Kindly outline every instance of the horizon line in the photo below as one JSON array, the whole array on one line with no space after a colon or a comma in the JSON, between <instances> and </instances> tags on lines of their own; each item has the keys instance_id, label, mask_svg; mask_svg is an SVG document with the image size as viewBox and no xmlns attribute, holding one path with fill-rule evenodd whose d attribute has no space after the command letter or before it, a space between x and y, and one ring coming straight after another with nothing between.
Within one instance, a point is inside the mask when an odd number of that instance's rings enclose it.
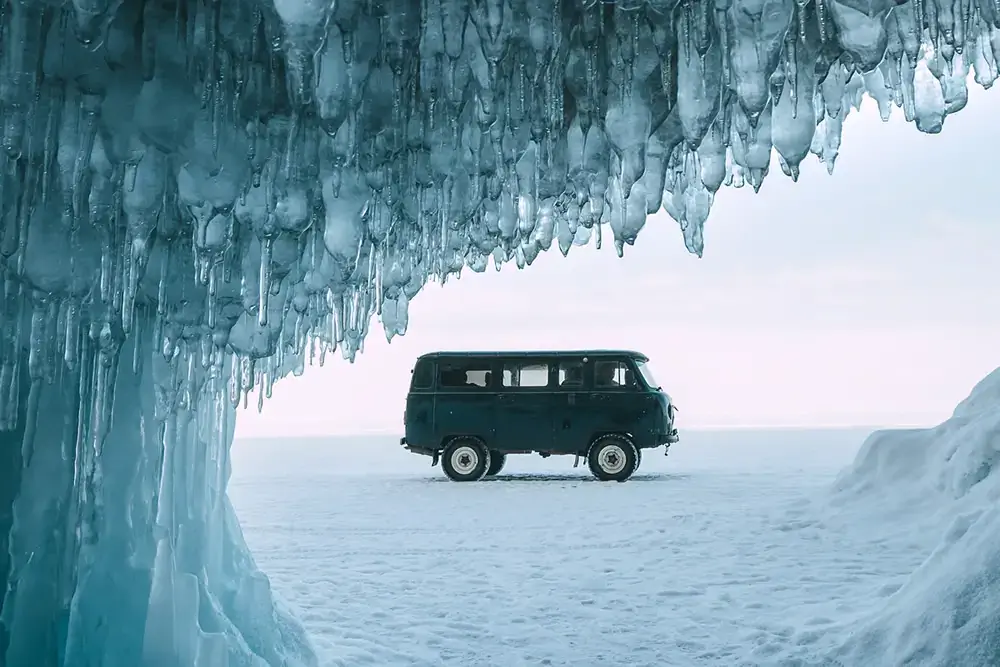
<instances>
[{"instance_id":1,"label":"horizon line","mask_svg":"<svg viewBox=\"0 0 1000 667\"><path fill-rule=\"evenodd\" d=\"M922 423L898 424L858 424L854 425L834 424L807 425L797 424L751 424L717 425L706 426L702 425L679 428L680 431L697 432L720 431L802 431L867 430L872 431L898 429L931 428L936 424ZM401 437L402 430L371 429L346 432L308 432L290 435L286 433L262 434L236 434L233 440L245 440L287 438L291 439L333 437L363 437L370 436Z\"/></svg>"}]
</instances>

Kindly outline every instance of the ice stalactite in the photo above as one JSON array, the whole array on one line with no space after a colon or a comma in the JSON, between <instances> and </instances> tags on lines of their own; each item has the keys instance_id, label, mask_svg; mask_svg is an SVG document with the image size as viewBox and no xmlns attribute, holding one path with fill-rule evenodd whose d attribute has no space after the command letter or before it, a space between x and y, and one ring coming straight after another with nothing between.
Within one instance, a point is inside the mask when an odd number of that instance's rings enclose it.
<instances>
[{"instance_id":1,"label":"ice stalactite","mask_svg":"<svg viewBox=\"0 0 1000 667\"><path fill-rule=\"evenodd\" d=\"M241 545L224 493L225 453L231 441L231 409L257 387L263 401L277 379L337 350L350 360L362 346L375 316L389 338L407 331L409 303L427 282L505 262L528 266L541 252L610 239L619 253L637 240L649 214L663 208L679 222L686 248L700 255L711 204L722 185L762 187L775 149L781 169L793 179L810 151L833 169L844 117L868 93L886 117L895 105L922 131L935 132L966 103L968 73L987 88L998 78L1000 10L994 0L853 3L839 0L339 0L0 0L0 431L2 435L0 517L7 553L0 561L7 586L0 618L0 647L7 664L68 664L86 654L132 665L189 664L192 654L249 656L282 665L281 645L298 652L299 638L278 636L293 627L269 612L270 596ZM119 592L130 619L151 618L142 631L111 635L91 617L100 587ZM13 631L31 618L44 630ZM187 615L198 600L198 632Z\"/></svg>"}]
</instances>

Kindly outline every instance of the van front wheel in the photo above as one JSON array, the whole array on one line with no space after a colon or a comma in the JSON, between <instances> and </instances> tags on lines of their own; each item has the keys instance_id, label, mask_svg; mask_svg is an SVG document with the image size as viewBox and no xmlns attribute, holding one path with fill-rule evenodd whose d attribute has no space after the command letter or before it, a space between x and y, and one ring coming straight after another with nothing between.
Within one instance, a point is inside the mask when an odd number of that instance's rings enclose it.
<instances>
[{"instance_id":1,"label":"van front wheel","mask_svg":"<svg viewBox=\"0 0 1000 667\"><path fill-rule=\"evenodd\" d=\"M603 481L625 481L631 476L637 466L638 456L637 450L633 443L625 436L614 434L603 436L595 441L590 448L587 458L590 470L596 479Z\"/></svg>"},{"instance_id":2,"label":"van front wheel","mask_svg":"<svg viewBox=\"0 0 1000 667\"><path fill-rule=\"evenodd\" d=\"M460 437L452 440L444 449L441 462L444 471L447 477L453 481L478 481L485 476L491 465L490 453L483 443L477 439L468 437Z\"/></svg>"}]
</instances>

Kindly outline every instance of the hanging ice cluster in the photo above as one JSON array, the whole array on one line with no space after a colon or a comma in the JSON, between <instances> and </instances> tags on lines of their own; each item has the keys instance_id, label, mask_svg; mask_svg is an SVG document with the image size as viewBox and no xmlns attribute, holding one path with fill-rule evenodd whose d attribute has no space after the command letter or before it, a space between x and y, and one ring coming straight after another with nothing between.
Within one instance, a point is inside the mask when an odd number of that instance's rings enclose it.
<instances>
[{"instance_id":1,"label":"hanging ice cluster","mask_svg":"<svg viewBox=\"0 0 1000 667\"><path fill-rule=\"evenodd\" d=\"M287 661L310 653L252 565L225 495L234 408L255 385L267 396L274 380L337 347L352 359L377 312L389 338L407 329L408 303L427 281L510 260L524 267L554 243L565 253L610 229L619 252L634 241L649 214L663 207L679 222L687 248L701 254L703 225L721 184L761 186L774 148L792 179L810 150L833 169L843 118L867 91L887 117L892 104L928 133L966 103L968 70L987 88L998 77L1000 3L995 0L628 0L149 0L0 0L0 583L0 665L182 665Z\"/></svg>"},{"instance_id":2,"label":"hanging ice cluster","mask_svg":"<svg viewBox=\"0 0 1000 667\"><path fill-rule=\"evenodd\" d=\"M512 259L524 266L555 242L563 253L609 226L619 249L635 240L649 214L663 207L679 221L689 250L702 252L702 227L721 184L761 186L774 148L784 171L794 178L810 150L833 168L843 118L867 90L887 116L894 103L925 132L938 132L946 115L963 107L970 64L985 87L997 78L1000 6L995 0L821 1L757 0L595 2L590 0L147 0L3 1L0 91L3 131L0 161L4 264L17 286L54 296L48 305L74 332L82 319L100 323L110 343L131 331L136 303L155 303L157 331L167 352L182 338L201 338L207 358L227 349L254 360L301 352L309 335L352 356L366 334L372 311L379 313L389 336L406 331L408 303L426 281Z\"/></svg>"}]
</instances>

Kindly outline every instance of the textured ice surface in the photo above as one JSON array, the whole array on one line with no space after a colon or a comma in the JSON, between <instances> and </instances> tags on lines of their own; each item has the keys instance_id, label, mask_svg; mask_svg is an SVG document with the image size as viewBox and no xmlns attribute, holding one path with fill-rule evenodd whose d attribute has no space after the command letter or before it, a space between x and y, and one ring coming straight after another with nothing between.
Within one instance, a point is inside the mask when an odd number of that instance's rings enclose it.
<instances>
[{"instance_id":1,"label":"textured ice surface","mask_svg":"<svg viewBox=\"0 0 1000 667\"><path fill-rule=\"evenodd\" d=\"M406 332L409 301L426 282L509 259L523 267L555 243L562 252L610 232L619 251L635 240L648 214L663 207L679 221L687 248L702 252L702 227L721 184L761 186L774 147L789 176L811 150L833 168L843 118L867 90L886 115L894 103L925 132L939 131L945 117L965 105L969 67L984 87L996 79L1000 15L994 0L913 0L907 4L793 0L565 2L549 0L272 0L0 0L0 429L4 439L0 516L4 544L0 652L13 664L189 664L225 653L239 664L253 656L278 665L282 649L308 656L253 568L224 499L231 407L257 385L263 401L275 380L334 348L353 358L377 312L388 337ZM121 604L102 606L104 588L121 595Z\"/></svg>"},{"instance_id":2,"label":"textured ice surface","mask_svg":"<svg viewBox=\"0 0 1000 667\"><path fill-rule=\"evenodd\" d=\"M988 495L965 494L973 504L964 506L917 480L924 475L888 475L870 487L834 484L838 471L851 466L841 479L874 478L890 472L870 445L851 467L865 432L727 431L681 433L685 446L665 457L647 456L632 483L608 487L556 460L514 456L498 479L459 489L417 457L408 456L391 438L272 439L237 443L231 494L250 543L277 589L297 605L327 665L392 667L526 665L619 665L689 667L995 667L998 589L987 575L996 572L997 524L981 523L956 542L952 522L976 507L989 510ZM979 460L991 428L982 420L955 455L955 474ZM928 456L927 478L938 478L943 448ZM896 459L920 452L902 441Z\"/></svg>"},{"instance_id":3,"label":"textured ice surface","mask_svg":"<svg viewBox=\"0 0 1000 667\"><path fill-rule=\"evenodd\" d=\"M251 546L279 592L297 605L326 665L341 667L477 667L549 665L553 667L838 667L815 658L842 633L839 620L874 609L882 602L873 592L919 565L922 551L880 548L869 524L821 525L809 500L826 488L858 448L866 433L748 432L682 432L683 446L667 457L645 455L641 468L628 484L607 486L556 458L513 456L499 478L469 487L450 483L423 459L409 455L389 438L332 438L237 441L230 493Z\"/></svg>"},{"instance_id":4,"label":"textured ice surface","mask_svg":"<svg viewBox=\"0 0 1000 667\"><path fill-rule=\"evenodd\" d=\"M581 664L788 667L991 667L1000 664L1000 369L957 409L954 418L933 429L877 432L857 454L862 432L756 431L689 432L669 458L647 456L633 483L608 487L553 460L514 456L499 479L459 490L423 461L404 453L391 438L272 439L240 443L231 493L250 543L279 590L297 604L328 665L357 666ZM448 512L426 512L426 507L449 507Z\"/></svg>"}]
</instances>

